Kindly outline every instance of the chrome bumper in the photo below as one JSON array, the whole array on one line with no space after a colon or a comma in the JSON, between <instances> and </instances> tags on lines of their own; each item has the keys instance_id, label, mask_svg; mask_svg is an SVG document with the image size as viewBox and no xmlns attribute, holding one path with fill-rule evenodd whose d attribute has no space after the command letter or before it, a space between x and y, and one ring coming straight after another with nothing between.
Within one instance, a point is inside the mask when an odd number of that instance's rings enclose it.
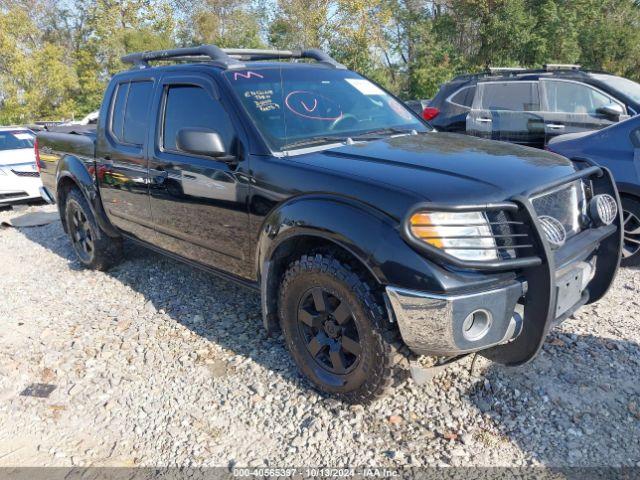
<instances>
[{"instance_id":1,"label":"chrome bumper","mask_svg":"<svg viewBox=\"0 0 640 480\"><path fill-rule=\"evenodd\" d=\"M439 295L388 287L386 291L393 315L397 322L404 342L413 352L419 355L454 356L459 354L477 351L508 342L518 336L522 328L522 313L515 310L518 299L524 295L524 283L516 282L506 287L488 291L455 296Z\"/></svg>"}]
</instances>

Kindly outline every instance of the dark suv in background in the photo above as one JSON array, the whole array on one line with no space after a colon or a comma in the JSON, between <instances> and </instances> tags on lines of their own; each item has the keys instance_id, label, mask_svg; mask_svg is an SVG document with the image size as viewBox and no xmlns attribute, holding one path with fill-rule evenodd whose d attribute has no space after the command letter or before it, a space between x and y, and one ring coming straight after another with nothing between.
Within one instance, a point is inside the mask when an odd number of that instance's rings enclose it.
<instances>
[{"instance_id":1,"label":"dark suv in background","mask_svg":"<svg viewBox=\"0 0 640 480\"><path fill-rule=\"evenodd\" d=\"M492 68L484 73L460 76L443 85L423 113L423 117L440 131L459 132L471 135L541 148L545 146L551 138L562 134L596 130L603 128L640 113L640 85L630 80L609 74L586 71L575 65L546 65L544 69L530 70L519 68Z\"/></svg>"}]
</instances>

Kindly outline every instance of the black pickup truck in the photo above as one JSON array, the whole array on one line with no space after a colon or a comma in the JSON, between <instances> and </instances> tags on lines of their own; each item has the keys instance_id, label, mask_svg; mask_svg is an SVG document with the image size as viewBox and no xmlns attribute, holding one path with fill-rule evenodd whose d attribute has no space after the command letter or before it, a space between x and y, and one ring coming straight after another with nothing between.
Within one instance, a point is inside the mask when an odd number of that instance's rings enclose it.
<instances>
[{"instance_id":1,"label":"black pickup truck","mask_svg":"<svg viewBox=\"0 0 640 480\"><path fill-rule=\"evenodd\" d=\"M59 205L60 216L80 261L89 268L107 269L120 258L123 237L261 291L264 326L271 332L280 328L297 366L319 388L349 402L368 402L382 394L392 381L398 365L416 365L418 355L438 356L439 365L475 351L505 365L519 365L532 359L539 351L549 330L585 304L599 300L611 285L619 264L622 238L618 194L608 170L594 166L580 170L558 154L448 133L438 133L384 89L347 69L322 51L224 50L210 46L133 54L124 57L134 68L115 75L106 91L96 131L41 132L37 137L44 196Z\"/></svg>"}]
</instances>

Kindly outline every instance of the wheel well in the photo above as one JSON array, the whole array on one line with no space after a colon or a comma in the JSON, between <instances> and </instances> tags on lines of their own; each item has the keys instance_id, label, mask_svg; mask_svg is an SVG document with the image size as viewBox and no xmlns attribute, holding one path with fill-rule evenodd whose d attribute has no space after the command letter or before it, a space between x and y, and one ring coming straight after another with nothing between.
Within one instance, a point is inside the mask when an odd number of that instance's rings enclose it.
<instances>
[{"instance_id":1,"label":"wheel well","mask_svg":"<svg viewBox=\"0 0 640 480\"><path fill-rule=\"evenodd\" d=\"M618 192L622 200L622 198L626 198L637 201L640 201L640 197L637 195L631 193L625 192Z\"/></svg>"},{"instance_id":2,"label":"wheel well","mask_svg":"<svg viewBox=\"0 0 640 480\"><path fill-rule=\"evenodd\" d=\"M68 177L64 177L58 182L57 193L57 197L56 202L57 202L63 228L65 232L67 232L66 217L65 211L66 207L66 200L69 193L72 189L78 187L76 182L72 178Z\"/></svg>"},{"instance_id":3,"label":"wheel well","mask_svg":"<svg viewBox=\"0 0 640 480\"><path fill-rule=\"evenodd\" d=\"M380 282L368 266L354 254L347 249L332 241L325 238L305 235L291 238L284 241L276 248L270 258L269 272L261 272L261 277L266 281L262 287L264 318L265 326L268 331L274 331L279 329L279 323L277 319L277 305L281 280L289 265L304 255L330 254L340 261L346 264L364 280L368 283L376 296L380 295L379 301L382 299L382 291Z\"/></svg>"}]
</instances>

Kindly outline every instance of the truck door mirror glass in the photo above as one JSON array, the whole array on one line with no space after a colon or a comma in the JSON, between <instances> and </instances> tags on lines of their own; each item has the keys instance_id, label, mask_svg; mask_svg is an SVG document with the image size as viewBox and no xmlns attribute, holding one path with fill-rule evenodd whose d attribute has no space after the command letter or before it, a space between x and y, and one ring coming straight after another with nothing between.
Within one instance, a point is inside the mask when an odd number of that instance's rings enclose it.
<instances>
[{"instance_id":1,"label":"truck door mirror glass","mask_svg":"<svg viewBox=\"0 0 640 480\"><path fill-rule=\"evenodd\" d=\"M602 106L597 109L597 114L601 114L613 119L618 120L625 113L623 108L617 104L611 104Z\"/></svg>"},{"instance_id":2,"label":"truck door mirror glass","mask_svg":"<svg viewBox=\"0 0 640 480\"><path fill-rule=\"evenodd\" d=\"M181 151L193 154L208 156L216 158L223 157L227 154L223 141L219 133L212 130L197 128L185 128L179 130L176 137L176 145Z\"/></svg>"}]
</instances>

